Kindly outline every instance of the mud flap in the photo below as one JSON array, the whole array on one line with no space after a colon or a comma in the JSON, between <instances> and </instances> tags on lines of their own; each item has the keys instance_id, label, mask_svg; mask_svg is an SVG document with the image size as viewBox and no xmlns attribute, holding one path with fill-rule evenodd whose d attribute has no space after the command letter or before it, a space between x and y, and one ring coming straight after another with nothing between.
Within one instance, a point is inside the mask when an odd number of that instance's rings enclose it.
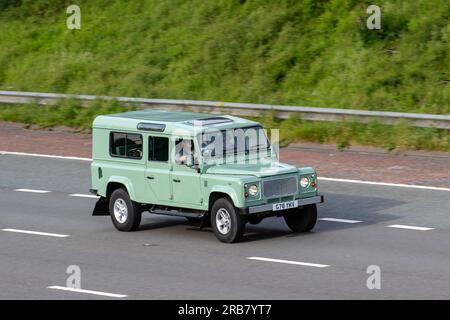
<instances>
[{"instance_id":1,"label":"mud flap","mask_svg":"<svg viewBox=\"0 0 450 320\"><path fill-rule=\"evenodd\" d=\"M211 227L210 215L208 214L206 214L202 217L200 226L201 230L202 228L206 228Z\"/></svg>"},{"instance_id":2,"label":"mud flap","mask_svg":"<svg viewBox=\"0 0 450 320\"><path fill-rule=\"evenodd\" d=\"M100 199L96 202L92 215L95 216L108 216L109 214L108 202L106 198L104 197L100 197Z\"/></svg>"}]
</instances>

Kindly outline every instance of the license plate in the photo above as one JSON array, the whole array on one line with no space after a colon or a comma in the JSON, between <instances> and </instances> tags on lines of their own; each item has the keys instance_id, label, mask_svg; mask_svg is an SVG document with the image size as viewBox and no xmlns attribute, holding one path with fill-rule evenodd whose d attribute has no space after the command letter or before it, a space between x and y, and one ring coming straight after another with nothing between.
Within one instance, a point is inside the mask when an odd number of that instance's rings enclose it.
<instances>
[{"instance_id":1,"label":"license plate","mask_svg":"<svg viewBox=\"0 0 450 320\"><path fill-rule=\"evenodd\" d=\"M273 211L277 211L290 209L298 207L298 200L294 200L296 201L291 201L279 203L273 204Z\"/></svg>"}]
</instances>

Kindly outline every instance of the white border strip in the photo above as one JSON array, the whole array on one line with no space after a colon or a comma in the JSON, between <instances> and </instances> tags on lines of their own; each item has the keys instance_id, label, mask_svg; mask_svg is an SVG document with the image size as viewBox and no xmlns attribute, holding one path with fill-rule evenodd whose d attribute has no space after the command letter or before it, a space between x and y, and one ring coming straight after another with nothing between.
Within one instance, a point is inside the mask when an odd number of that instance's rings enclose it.
<instances>
[{"instance_id":1,"label":"white border strip","mask_svg":"<svg viewBox=\"0 0 450 320\"><path fill-rule=\"evenodd\" d=\"M322 268L330 267L330 265L319 264L313 263L304 262L287 260L275 259L260 257L249 257L246 259L253 260L264 261L269 262L273 262L280 263L297 265L313 267Z\"/></svg>"},{"instance_id":2,"label":"white border strip","mask_svg":"<svg viewBox=\"0 0 450 320\"><path fill-rule=\"evenodd\" d=\"M334 178L322 177L318 177L319 180L328 181L340 182L353 183L363 184L374 185L388 186L397 187L409 188L422 189L431 190L446 191L450 191L450 188L438 187L426 186L416 185L402 184L390 183L380 182L366 181L360 180L342 179Z\"/></svg>"},{"instance_id":3,"label":"white border strip","mask_svg":"<svg viewBox=\"0 0 450 320\"><path fill-rule=\"evenodd\" d=\"M434 228L426 227L411 226L405 225L397 225L393 224L395 225L389 225L386 227L393 228L404 229L420 231L425 231L434 230Z\"/></svg>"},{"instance_id":4,"label":"white border strip","mask_svg":"<svg viewBox=\"0 0 450 320\"><path fill-rule=\"evenodd\" d=\"M13 229L6 228L8 229L0 229L3 231L7 232L22 233L27 234L38 235L54 237L62 238L69 237L69 235L60 234L41 232L27 230Z\"/></svg>"},{"instance_id":5,"label":"white border strip","mask_svg":"<svg viewBox=\"0 0 450 320\"><path fill-rule=\"evenodd\" d=\"M47 158L62 159L69 160L88 161L92 161L92 159L90 158L77 157L69 156L60 156L54 155L38 154L30 153L16 152L4 151L0 151L0 155L16 155L23 156L40 157Z\"/></svg>"},{"instance_id":6,"label":"white border strip","mask_svg":"<svg viewBox=\"0 0 450 320\"><path fill-rule=\"evenodd\" d=\"M329 218L320 218L317 220L333 222L346 223L352 224L359 223L363 222L364 221L356 220L345 219Z\"/></svg>"},{"instance_id":7,"label":"white border strip","mask_svg":"<svg viewBox=\"0 0 450 320\"><path fill-rule=\"evenodd\" d=\"M123 298L128 297L127 295L110 293L98 291L88 290L73 288L69 287L57 286L49 286L48 289L53 289L67 291L81 293L97 295L110 297L117 298Z\"/></svg>"}]
</instances>

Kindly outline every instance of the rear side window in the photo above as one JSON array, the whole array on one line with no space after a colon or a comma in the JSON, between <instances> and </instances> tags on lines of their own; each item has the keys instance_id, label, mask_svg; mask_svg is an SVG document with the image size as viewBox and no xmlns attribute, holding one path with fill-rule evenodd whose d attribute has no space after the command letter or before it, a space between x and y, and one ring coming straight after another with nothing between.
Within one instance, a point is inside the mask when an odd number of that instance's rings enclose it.
<instances>
[{"instance_id":1,"label":"rear side window","mask_svg":"<svg viewBox=\"0 0 450 320\"><path fill-rule=\"evenodd\" d=\"M138 134L111 132L110 137L110 152L111 156L128 158L135 159L142 159L143 149L143 144L142 135Z\"/></svg>"},{"instance_id":2,"label":"rear side window","mask_svg":"<svg viewBox=\"0 0 450 320\"><path fill-rule=\"evenodd\" d=\"M159 161L166 162L168 161L169 147L169 139L166 137L162 137L150 136L149 139L149 161Z\"/></svg>"}]
</instances>

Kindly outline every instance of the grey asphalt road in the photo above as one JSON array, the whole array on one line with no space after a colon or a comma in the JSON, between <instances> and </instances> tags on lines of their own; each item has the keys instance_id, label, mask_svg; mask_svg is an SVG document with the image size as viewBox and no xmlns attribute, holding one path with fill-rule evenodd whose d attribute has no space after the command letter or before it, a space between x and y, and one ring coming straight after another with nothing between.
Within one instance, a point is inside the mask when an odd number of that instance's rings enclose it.
<instances>
[{"instance_id":1,"label":"grey asphalt road","mask_svg":"<svg viewBox=\"0 0 450 320\"><path fill-rule=\"evenodd\" d=\"M117 232L108 217L92 217L91 212L96 199L68 196L72 193L87 193L90 183L88 162L6 155L0 155L0 230L10 228L68 235L64 238L0 231L0 299L113 299L109 297L48 289L48 285L66 286L66 270L69 265L78 265L81 270L81 285L83 289L127 295L129 299L402 299L450 299L450 193L446 191L423 190L325 181L319 184L327 202L319 206L319 218L349 219L363 221L354 224L320 220L313 232L306 234L292 234L280 218L270 218L255 226L249 225L244 242L236 244L224 244L217 241L210 229L201 229L181 218L145 214L140 229L132 233ZM381 271L381 289L369 290L366 285L367 269L371 265L378 265ZM327 265L324 269L311 266L252 260L248 257L259 257ZM434 228L426 231L392 228L388 225L402 225ZM49 193L17 192L17 188L48 190Z\"/></svg>"}]
</instances>

